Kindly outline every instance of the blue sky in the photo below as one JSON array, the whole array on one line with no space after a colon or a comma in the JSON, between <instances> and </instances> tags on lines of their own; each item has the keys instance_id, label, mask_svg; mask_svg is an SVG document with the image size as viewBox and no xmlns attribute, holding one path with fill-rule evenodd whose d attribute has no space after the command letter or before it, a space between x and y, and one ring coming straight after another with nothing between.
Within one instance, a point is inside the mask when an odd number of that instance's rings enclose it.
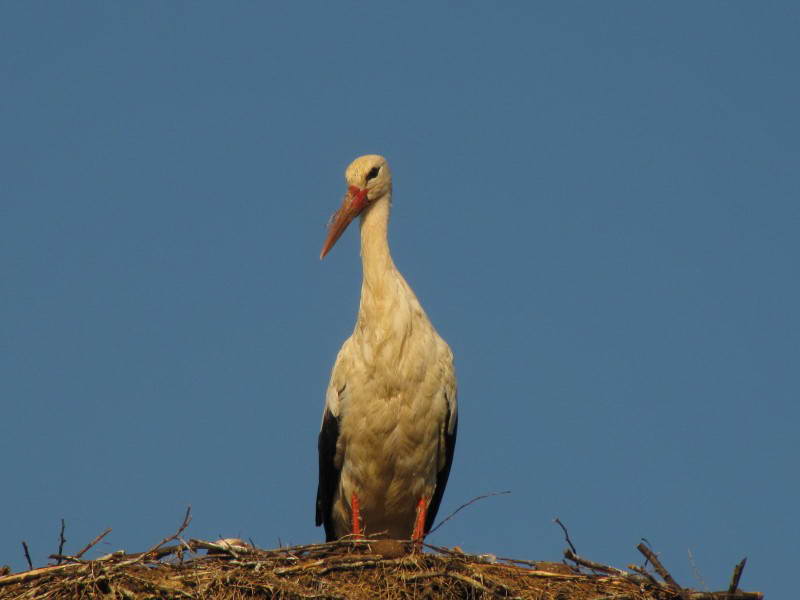
<instances>
[{"instance_id":1,"label":"blue sky","mask_svg":"<svg viewBox=\"0 0 800 600\"><path fill-rule=\"evenodd\" d=\"M24 568L20 540L27 539L36 565L57 549L59 519L67 520L67 550L76 551L104 528L114 528L96 552L144 550L176 528L188 503L194 508L190 536L241 535L265 547L319 541L324 533L313 526L317 434L325 387L336 352L354 324L360 285L357 230L348 231L324 262L318 260L326 223L344 194L343 168L360 153L387 155L396 180L390 243L397 263L456 356L461 417L456 457L441 515L479 494L503 489L513 493L473 504L430 538L472 552L557 561L565 544L553 517L566 523L581 555L621 567L642 560L634 546L645 536L682 585L721 590L737 560L749 556L742 585L787 598L798 544L800 341L800 230L799 9L793 2L234 3L6 2L0 8L0 273L0 443L5 487L0 497L0 563Z\"/></svg>"}]
</instances>

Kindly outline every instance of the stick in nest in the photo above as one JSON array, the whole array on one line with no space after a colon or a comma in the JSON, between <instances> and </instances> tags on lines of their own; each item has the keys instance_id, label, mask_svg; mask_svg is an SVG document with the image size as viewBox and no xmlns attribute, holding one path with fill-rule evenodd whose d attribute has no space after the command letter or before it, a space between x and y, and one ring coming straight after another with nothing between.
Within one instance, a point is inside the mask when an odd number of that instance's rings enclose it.
<instances>
[{"instance_id":1,"label":"stick in nest","mask_svg":"<svg viewBox=\"0 0 800 600\"><path fill-rule=\"evenodd\" d=\"M100 534L91 541L81 550L75 555L75 558L79 559L89 550L102 540L106 535L112 531L112 528L108 528Z\"/></svg>"},{"instance_id":2,"label":"stick in nest","mask_svg":"<svg viewBox=\"0 0 800 600\"><path fill-rule=\"evenodd\" d=\"M508 489L507 491L493 492L478 496L461 505L454 511L447 516L431 529L427 534L428 535L432 534L448 521L455 516L458 512L479 500L494 496L509 494L512 492Z\"/></svg>"},{"instance_id":3,"label":"stick in nest","mask_svg":"<svg viewBox=\"0 0 800 600\"><path fill-rule=\"evenodd\" d=\"M637 549L649 560L655 569L671 588L679 593L683 599L688 597L685 591L674 579L671 575L661 563L655 553L643 543L637 544Z\"/></svg>"},{"instance_id":4,"label":"stick in nest","mask_svg":"<svg viewBox=\"0 0 800 600\"><path fill-rule=\"evenodd\" d=\"M21 542L24 550L24 554L29 567L29 570L33 570L33 567L27 543L24 540Z\"/></svg>"},{"instance_id":5,"label":"stick in nest","mask_svg":"<svg viewBox=\"0 0 800 600\"><path fill-rule=\"evenodd\" d=\"M59 556L63 555L63 550L66 540L64 536L65 528L65 521L62 517L61 521L61 525L59 537L59 544L57 553ZM56 565L57 564L61 564L63 558L58 558Z\"/></svg>"},{"instance_id":6,"label":"stick in nest","mask_svg":"<svg viewBox=\"0 0 800 600\"><path fill-rule=\"evenodd\" d=\"M627 566L632 570L644 577L653 585L658 588L662 588L665 586L660 582L643 567L631 564Z\"/></svg>"},{"instance_id":7,"label":"stick in nest","mask_svg":"<svg viewBox=\"0 0 800 600\"><path fill-rule=\"evenodd\" d=\"M735 594L738 587L742 572L747 560L747 557L744 557L735 567L733 573L731 581L729 586L728 593L731 594Z\"/></svg>"},{"instance_id":8,"label":"stick in nest","mask_svg":"<svg viewBox=\"0 0 800 600\"><path fill-rule=\"evenodd\" d=\"M448 577L466 584L470 587L479 591L484 595L493 596L495 595L491 590L481 583L471 577L458 573L446 570L430 570L416 573L406 574L400 574L399 577L405 582L411 582L425 578ZM506 597L510 593L507 587L492 581L491 583L499 588Z\"/></svg>"},{"instance_id":9,"label":"stick in nest","mask_svg":"<svg viewBox=\"0 0 800 600\"><path fill-rule=\"evenodd\" d=\"M191 504L187 508L184 519L180 527L176 533L163 539L162 541L152 547L142 554L142 558L143 558L156 551L166 543L177 539L188 526L191 521Z\"/></svg>"},{"instance_id":10,"label":"stick in nest","mask_svg":"<svg viewBox=\"0 0 800 600\"><path fill-rule=\"evenodd\" d=\"M565 536L565 539L574 555L577 555L577 551L571 540L567 529L558 517L554 518L554 522L560 526Z\"/></svg>"},{"instance_id":11,"label":"stick in nest","mask_svg":"<svg viewBox=\"0 0 800 600\"><path fill-rule=\"evenodd\" d=\"M589 568L593 570L615 575L624 577L628 577L630 575L623 570L586 559L579 556L573 551L567 549L564 553L565 558L578 564Z\"/></svg>"},{"instance_id":12,"label":"stick in nest","mask_svg":"<svg viewBox=\"0 0 800 600\"><path fill-rule=\"evenodd\" d=\"M642 537L641 539L643 543L647 545L647 547L652 548L652 546L647 538ZM647 568L648 560L649 560L645 555L645 560L642 566L643 568Z\"/></svg>"}]
</instances>

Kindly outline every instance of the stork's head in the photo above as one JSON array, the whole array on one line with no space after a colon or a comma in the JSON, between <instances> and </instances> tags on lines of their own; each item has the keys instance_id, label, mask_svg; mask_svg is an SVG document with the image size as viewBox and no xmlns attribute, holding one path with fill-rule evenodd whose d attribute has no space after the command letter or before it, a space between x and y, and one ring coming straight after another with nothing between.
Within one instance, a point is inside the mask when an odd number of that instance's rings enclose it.
<instances>
[{"instance_id":1,"label":"stork's head","mask_svg":"<svg viewBox=\"0 0 800 600\"><path fill-rule=\"evenodd\" d=\"M364 212L372 203L388 194L391 190L391 174L386 159L378 155L365 155L354 160L347 168L345 172L345 177L348 188L341 207L333 216L330 223L327 237L321 251L320 258L324 258L354 218Z\"/></svg>"}]
</instances>

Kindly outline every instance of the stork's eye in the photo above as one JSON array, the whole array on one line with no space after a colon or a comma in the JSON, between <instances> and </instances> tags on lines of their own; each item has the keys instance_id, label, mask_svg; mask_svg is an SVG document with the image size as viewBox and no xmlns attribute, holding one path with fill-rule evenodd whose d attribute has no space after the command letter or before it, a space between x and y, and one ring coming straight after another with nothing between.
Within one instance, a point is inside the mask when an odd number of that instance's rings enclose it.
<instances>
[{"instance_id":1,"label":"stork's eye","mask_svg":"<svg viewBox=\"0 0 800 600\"><path fill-rule=\"evenodd\" d=\"M379 171L379 167L373 167L368 173L366 177L366 181L368 181L378 176Z\"/></svg>"}]
</instances>

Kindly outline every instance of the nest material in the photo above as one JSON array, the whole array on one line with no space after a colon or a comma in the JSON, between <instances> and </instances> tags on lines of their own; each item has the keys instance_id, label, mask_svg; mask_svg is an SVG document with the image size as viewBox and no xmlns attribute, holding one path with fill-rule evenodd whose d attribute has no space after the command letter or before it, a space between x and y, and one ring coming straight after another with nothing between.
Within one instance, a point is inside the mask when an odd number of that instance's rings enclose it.
<instances>
[{"instance_id":1,"label":"nest material","mask_svg":"<svg viewBox=\"0 0 800 600\"><path fill-rule=\"evenodd\" d=\"M435 553L421 551L402 541L347 541L266 550L256 549L235 539L213 543L194 539L168 547L161 545L141 554L119 552L89 561L76 557L56 556L69 562L0 577L0 600L59 598L64 599L104 598L124 600L165 599L194 599L235 600L257 598L303 599L458 599L509 598L554 600L761 600L762 594L735 591L711 593L683 589L644 572L630 572L587 561L572 553L573 567L563 563L538 563L499 558L489 555L470 555L451 549L429 546Z\"/></svg>"}]
</instances>

